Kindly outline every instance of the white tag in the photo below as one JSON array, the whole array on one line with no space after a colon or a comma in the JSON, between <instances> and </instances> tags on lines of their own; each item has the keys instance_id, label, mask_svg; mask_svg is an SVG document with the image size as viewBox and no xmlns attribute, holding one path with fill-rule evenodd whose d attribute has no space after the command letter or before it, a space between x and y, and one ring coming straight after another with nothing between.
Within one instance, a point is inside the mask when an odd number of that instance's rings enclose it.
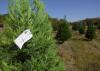
<instances>
[{"instance_id":1,"label":"white tag","mask_svg":"<svg viewBox=\"0 0 100 71\"><path fill-rule=\"evenodd\" d=\"M31 39L33 35L32 34L30 31L30 29L25 30L22 34L21 34L17 37L18 38L14 40L15 44L21 49L25 42L26 42Z\"/></svg>"}]
</instances>

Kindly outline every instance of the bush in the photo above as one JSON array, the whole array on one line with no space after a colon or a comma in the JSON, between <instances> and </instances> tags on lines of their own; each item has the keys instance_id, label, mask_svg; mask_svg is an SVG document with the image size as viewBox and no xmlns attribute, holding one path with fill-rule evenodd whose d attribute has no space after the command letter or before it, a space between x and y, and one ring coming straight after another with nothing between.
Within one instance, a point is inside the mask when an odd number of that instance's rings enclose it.
<instances>
[{"instance_id":1,"label":"bush","mask_svg":"<svg viewBox=\"0 0 100 71\"><path fill-rule=\"evenodd\" d=\"M0 47L2 47L2 50L0 50L0 58L1 60L5 60L6 64L10 64L14 67L17 69L10 69L10 71L43 71L64 71L64 68L63 63L59 58L57 54L57 50L55 45L55 41L52 34L52 29L51 25L48 20L48 16L44 10L44 5L38 0L10 0L9 3L9 15L7 19L6 19L7 21L5 25L5 30L0 37ZM30 29L33 35L32 39L30 40L26 43L25 44L21 50L14 44L14 41L18 36L20 34L26 29ZM30 5L30 1L34 4L32 5L31 3ZM5 68L5 67L6 66L2 67ZM7 71L6 69L5 71Z\"/></svg>"}]
</instances>

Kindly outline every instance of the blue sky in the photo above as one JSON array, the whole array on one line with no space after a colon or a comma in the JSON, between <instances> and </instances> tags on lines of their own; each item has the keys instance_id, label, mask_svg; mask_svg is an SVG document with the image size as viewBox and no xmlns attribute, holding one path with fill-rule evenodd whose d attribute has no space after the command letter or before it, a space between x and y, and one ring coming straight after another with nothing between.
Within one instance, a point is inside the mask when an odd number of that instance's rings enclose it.
<instances>
[{"instance_id":1,"label":"blue sky","mask_svg":"<svg viewBox=\"0 0 100 71\"><path fill-rule=\"evenodd\" d=\"M100 17L100 0L41 0L45 3L46 9L46 10L51 17L59 18L63 18L66 14L68 20L71 21L75 21L83 19L88 18ZM0 0L0 14L4 14L7 13L8 0Z\"/></svg>"}]
</instances>

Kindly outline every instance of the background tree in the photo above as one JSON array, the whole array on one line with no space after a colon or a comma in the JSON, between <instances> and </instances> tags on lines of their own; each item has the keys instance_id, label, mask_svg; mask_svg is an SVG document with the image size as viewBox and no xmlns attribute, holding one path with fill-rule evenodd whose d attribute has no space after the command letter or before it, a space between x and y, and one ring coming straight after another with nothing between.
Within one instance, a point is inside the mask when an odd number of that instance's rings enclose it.
<instances>
[{"instance_id":1,"label":"background tree","mask_svg":"<svg viewBox=\"0 0 100 71\"><path fill-rule=\"evenodd\" d=\"M59 24L60 22L59 27L56 37L57 40L63 42L69 39L70 37L71 39L71 32L69 28L69 24L66 20L66 16L65 18L60 20L59 22Z\"/></svg>"},{"instance_id":2,"label":"background tree","mask_svg":"<svg viewBox=\"0 0 100 71\"><path fill-rule=\"evenodd\" d=\"M44 6L39 0L10 0L9 3L9 15L7 19L7 21L5 25L5 29L3 33L1 34L0 43L0 60L4 60L5 64L8 64L5 66L13 65L13 68L6 67L12 71L64 71L64 68L63 63L59 58L57 54L57 50L55 45L55 41L52 34L52 28L50 22L49 24L48 16L44 9ZM32 39L27 42L23 47L22 50L18 49L18 48L14 43L14 41L18 36L20 34L26 29L30 29L33 35ZM30 1L33 3L31 6ZM3 70L6 71L8 70Z\"/></svg>"},{"instance_id":3,"label":"background tree","mask_svg":"<svg viewBox=\"0 0 100 71\"><path fill-rule=\"evenodd\" d=\"M84 23L80 22L79 25L78 30L80 34L84 34L85 32L85 27Z\"/></svg>"},{"instance_id":4,"label":"background tree","mask_svg":"<svg viewBox=\"0 0 100 71\"><path fill-rule=\"evenodd\" d=\"M93 24L89 23L91 24L88 24L88 26L85 36L88 40L92 40L92 39L96 38L96 28Z\"/></svg>"}]
</instances>

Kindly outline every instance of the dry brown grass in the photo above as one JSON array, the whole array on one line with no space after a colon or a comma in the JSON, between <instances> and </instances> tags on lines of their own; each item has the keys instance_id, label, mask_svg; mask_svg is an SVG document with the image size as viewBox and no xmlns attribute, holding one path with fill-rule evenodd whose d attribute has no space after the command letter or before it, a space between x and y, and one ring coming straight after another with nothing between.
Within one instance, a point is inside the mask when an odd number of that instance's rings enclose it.
<instances>
[{"instance_id":1,"label":"dry brown grass","mask_svg":"<svg viewBox=\"0 0 100 71\"><path fill-rule=\"evenodd\" d=\"M83 35L79 35L77 32L73 32L73 36L71 40L69 40L62 44L58 46L59 48L59 53L60 55L63 59L65 64L66 71L100 71L100 31L97 31L97 38L95 40L91 41L86 41Z\"/></svg>"}]
</instances>

